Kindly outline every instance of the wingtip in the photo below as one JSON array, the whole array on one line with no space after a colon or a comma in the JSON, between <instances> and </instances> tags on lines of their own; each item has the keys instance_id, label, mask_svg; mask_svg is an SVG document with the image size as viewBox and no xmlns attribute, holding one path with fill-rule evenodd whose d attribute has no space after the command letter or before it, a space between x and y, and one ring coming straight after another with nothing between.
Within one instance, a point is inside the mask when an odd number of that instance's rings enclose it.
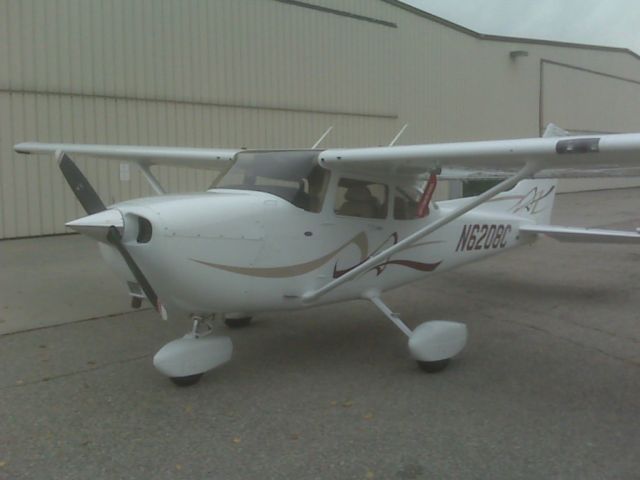
<instances>
[{"instance_id":1,"label":"wingtip","mask_svg":"<svg viewBox=\"0 0 640 480\"><path fill-rule=\"evenodd\" d=\"M24 143L15 144L14 146L14 150L16 153L23 154L30 154L31 150L28 148L28 144L23 142Z\"/></svg>"}]
</instances>

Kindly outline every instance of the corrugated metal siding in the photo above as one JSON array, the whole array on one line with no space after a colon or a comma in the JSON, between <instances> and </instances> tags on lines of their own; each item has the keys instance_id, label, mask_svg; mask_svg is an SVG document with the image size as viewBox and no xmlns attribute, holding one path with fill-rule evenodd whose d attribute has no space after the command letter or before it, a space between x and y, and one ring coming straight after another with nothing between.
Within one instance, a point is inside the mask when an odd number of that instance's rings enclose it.
<instances>
[{"instance_id":1,"label":"corrugated metal siding","mask_svg":"<svg viewBox=\"0 0 640 480\"><path fill-rule=\"evenodd\" d=\"M272 0L0 0L0 234L1 238L65 232L63 223L82 214L53 162L12 154L12 145L22 140L234 147L309 147L330 124L336 126L325 146L379 145L387 143L405 121L411 124L400 143L529 136L539 133L540 59L562 62L640 80L640 61L625 53L481 40L382 1L360 0L307 0L307 6ZM83 158L80 163L104 200L112 202L151 193L139 174L133 168L130 182L119 181L118 166ZM198 172L164 168L158 176L171 192L206 188L210 178ZM621 104L630 92L611 88L606 95ZM512 62L509 50L526 49L530 55ZM629 106L619 126L634 126L625 119L635 111ZM581 90L600 89L598 82L586 81ZM621 119L617 111L607 119Z\"/></svg>"},{"instance_id":2,"label":"corrugated metal siding","mask_svg":"<svg viewBox=\"0 0 640 480\"><path fill-rule=\"evenodd\" d=\"M9 67L0 69L0 88L18 90L157 100L168 100L242 106L259 106L309 111L324 111L391 116L396 115L393 95L385 88L398 72L390 66L390 46L396 45L397 30L272 1L258 0L218 0L214 2L197 0L152 0L120 1L22 0L18 2L4 2L3 28L9 44L0 60Z\"/></svg>"},{"instance_id":3,"label":"corrugated metal siding","mask_svg":"<svg viewBox=\"0 0 640 480\"><path fill-rule=\"evenodd\" d=\"M397 56L397 30L381 26L265 0L192 0L177 2L170 0L107 1L29 0L0 2L0 78L1 238L65 232L64 222L82 214L52 160L42 161L12 153L12 145L22 140L165 145L273 147L309 147L330 124L336 127L328 141L334 145L378 144L392 137L397 126L397 92L392 88L399 70L389 67ZM80 164L105 201L113 202L150 193L149 188L133 168L130 181L119 181L119 166L82 158ZM163 169L158 175L169 191L202 190L211 180L207 174L179 169Z\"/></svg>"},{"instance_id":4,"label":"corrugated metal siding","mask_svg":"<svg viewBox=\"0 0 640 480\"><path fill-rule=\"evenodd\" d=\"M214 146L275 146L277 140L288 146L309 147L329 124L334 124L337 131L336 137L346 143L348 135L358 138L390 138L394 131L388 120L363 122L360 118L293 112L279 112L208 106L169 102L156 102L67 95L10 93L0 92L0 128L4 133L0 139L0 151L2 155L2 234L4 238L64 232L64 222L80 216L82 212L58 171L53 160L48 158L38 161L34 158L12 153L12 144L24 140L128 144ZM130 181L119 181L119 166L109 162L79 158L79 164L104 200L114 202L151 193L142 177L132 168ZM172 192L202 190L211 182L211 175L185 169L159 168L159 180Z\"/></svg>"}]
</instances>

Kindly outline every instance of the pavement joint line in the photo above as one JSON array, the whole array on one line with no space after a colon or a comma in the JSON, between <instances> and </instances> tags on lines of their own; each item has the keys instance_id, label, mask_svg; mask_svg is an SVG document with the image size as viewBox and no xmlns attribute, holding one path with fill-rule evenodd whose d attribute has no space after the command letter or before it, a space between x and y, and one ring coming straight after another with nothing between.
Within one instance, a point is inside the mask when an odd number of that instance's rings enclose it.
<instances>
[{"instance_id":1,"label":"pavement joint line","mask_svg":"<svg viewBox=\"0 0 640 480\"><path fill-rule=\"evenodd\" d=\"M573 320L568 319L564 319L563 321L572 325L588 330L590 330L607 335L614 338L625 340L629 341L636 344L640 344L640 339L630 336L622 336L616 333L612 332L593 326L585 325Z\"/></svg>"},{"instance_id":2,"label":"pavement joint line","mask_svg":"<svg viewBox=\"0 0 640 480\"><path fill-rule=\"evenodd\" d=\"M555 333L547 329L534 325L523 322L508 320L503 317L492 317L485 313L475 313L488 319L496 319L503 322L515 324L527 328L544 333L556 338L560 339L587 350L591 350L599 353L605 356L636 367L640 367L640 357L634 357L628 358L616 356L596 347L583 344L572 339ZM634 344L640 344L640 340L632 337L621 336L611 332L594 327L584 325L573 321L566 322L575 327L607 335L613 338L628 341ZM513 310L513 306L509 304L496 305L499 308ZM540 311L534 313L545 313Z\"/></svg>"},{"instance_id":3,"label":"pavement joint line","mask_svg":"<svg viewBox=\"0 0 640 480\"><path fill-rule=\"evenodd\" d=\"M634 361L634 357L630 358L619 357L594 346L586 345L565 336L556 334L544 328L538 326L512 320L508 320L500 317L490 317L485 314L480 314L486 318L495 319L502 322L514 324L536 331L547 334L553 337L567 342L584 349L594 351L607 357L627 364L636 367L640 367L640 364Z\"/></svg>"},{"instance_id":4,"label":"pavement joint line","mask_svg":"<svg viewBox=\"0 0 640 480\"><path fill-rule=\"evenodd\" d=\"M636 344L640 344L640 339L630 336L624 336L593 326L583 324L573 320L565 318L557 322L563 322L569 325L582 329L587 330L606 335L610 337ZM548 310L541 310L529 308L528 311L542 315L546 314ZM504 309L515 309L515 306L504 303L497 306ZM557 304L552 308L557 308L563 304Z\"/></svg>"},{"instance_id":5,"label":"pavement joint line","mask_svg":"<svg viewBox=\"0 0 640 480\"><path fill-rule=\"evenodd\" d=\"M89 368L78 370L49 377L44 377L40 379L22 383L0 386L0 391L35 385L70 377L81 374L96 371L102 370L115 365L122 365L150 357L151 353L146 354L126 359L118 360L110 362L97 366Z\"/></svg>"},{"instance_id":6,"label":"pavement joint line","mask_svg":"<svg viewBox=\"0 0 640 480\"><path fill-rule=\"evenodd\" d=\"M594 326L586 325L570 319L564 319L560 321L585 330L588 330L621 340L628 341L635 344L640 344L640 339L630 336L625 336ZM501 308L507 310L515 310L517 306L507 303L501 303L494 306L497 308ZM542 315L548 313L548 310L540 310L529 307L528 311ZM561 306L564 304L558 303L551 308L556 308ZM512 322L523 325L531 325L526 323ZM470 295L465 292L468 297ZM453 293L452 297L456 295Z\"/></svg>"},{"instance_id":7,"label":"pavement joint line","mask_svg":"<svg viewBox=\"0 0 640 480\"><path fill-rule=\"evenodd\" d=\"M42 326L0 334L0 338L12 336L25 333L29 333L37 331L51 329L88 322L114 318L130 314L134 314L152 310L151 306L134 310L130 310L82 319L74 320L54 325L48 325Z\"/></svg>"}]
</instances>

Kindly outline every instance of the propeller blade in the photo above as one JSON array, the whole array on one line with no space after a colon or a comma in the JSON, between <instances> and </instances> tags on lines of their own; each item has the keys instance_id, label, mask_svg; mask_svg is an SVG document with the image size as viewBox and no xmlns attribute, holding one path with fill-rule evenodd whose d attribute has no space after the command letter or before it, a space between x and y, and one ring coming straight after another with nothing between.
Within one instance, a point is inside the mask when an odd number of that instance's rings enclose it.
<instances>
[{"instance_id":1,"label":"propeller blade","mask_svg":"<svg viewBox=\"0 0 640 480\"><path fill-rule=\"evenodd\" d=\"M113 245L119 252L122 256L144 293L155 309L159 311L158 297L145 276L135 262L123 243L121 234L115 226L110 226L107 235L107 241Z\"/></svg>"},{"instance_id":2,"label":"propeller blade","mask_svg":"<svg viewBox=\"0 0 640 480\"><path fill-rule=\"evenodd\" d=\"M108 211L95 190L81 171L67 154L59 153L59 166L67 182L77 198L89 216L69 223L68 226L86 234L99 237L104 233L104 227L108 228L105 239L116 248L123 258L147 298L157 311L161 311L157 295L147 279L134 260L122 241L122 235L118 228L122 228L124 224L120 212ZM106 212L102 215L94 215L102 212Z\"/></svg>"},{"instance_id":3,"label":"propeller blade","mask_svg":"<svg viewBox=\"0 0 640 480\"><path fill-rule=\"evenodd\" d=\"M64 152L59 159L59 166L66 180L80 203L88 214L94 214L106 210L106 207L94 189L81 171L71 159Z\"/></svg>"}]
</instances>

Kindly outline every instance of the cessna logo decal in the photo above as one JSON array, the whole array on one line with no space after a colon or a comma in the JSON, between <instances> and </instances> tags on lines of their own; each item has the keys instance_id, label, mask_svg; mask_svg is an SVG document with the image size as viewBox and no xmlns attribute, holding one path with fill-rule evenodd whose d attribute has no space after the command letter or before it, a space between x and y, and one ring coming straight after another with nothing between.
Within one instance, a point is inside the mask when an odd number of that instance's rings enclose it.
<instances>
[{"instance_id":1,"label":"cessna logo decal","mask_svg":"<svg viewBox=\"0 0 640 480\"><path fill-rule=\"evenodd\" d=\"M517 213L523 210L527 211L529 214L533 215L541 213L546 207L542 201L550 195L552 194L556 187L552 185L546 192L538 189L538 187L533 188L515 205L512 211L513 213Z\"/></svg>"},{"instance_id":2,"label":"cessna logo decal","mask_svg":"<svg viewBox=\"0 0 640 480\"><path fill-rule=\"evenodd\" d=\"M498 196L495 198L488 201L488 204L508 201L517 200L517 202L512 209L512 213L517 213L524 210L530 214L539 214L551 205L541 201L552 195L551 194L555 191L556 186L551 186L547 191L534 187L524 195L508 195Z\"/></svg>"}]
</instances>

